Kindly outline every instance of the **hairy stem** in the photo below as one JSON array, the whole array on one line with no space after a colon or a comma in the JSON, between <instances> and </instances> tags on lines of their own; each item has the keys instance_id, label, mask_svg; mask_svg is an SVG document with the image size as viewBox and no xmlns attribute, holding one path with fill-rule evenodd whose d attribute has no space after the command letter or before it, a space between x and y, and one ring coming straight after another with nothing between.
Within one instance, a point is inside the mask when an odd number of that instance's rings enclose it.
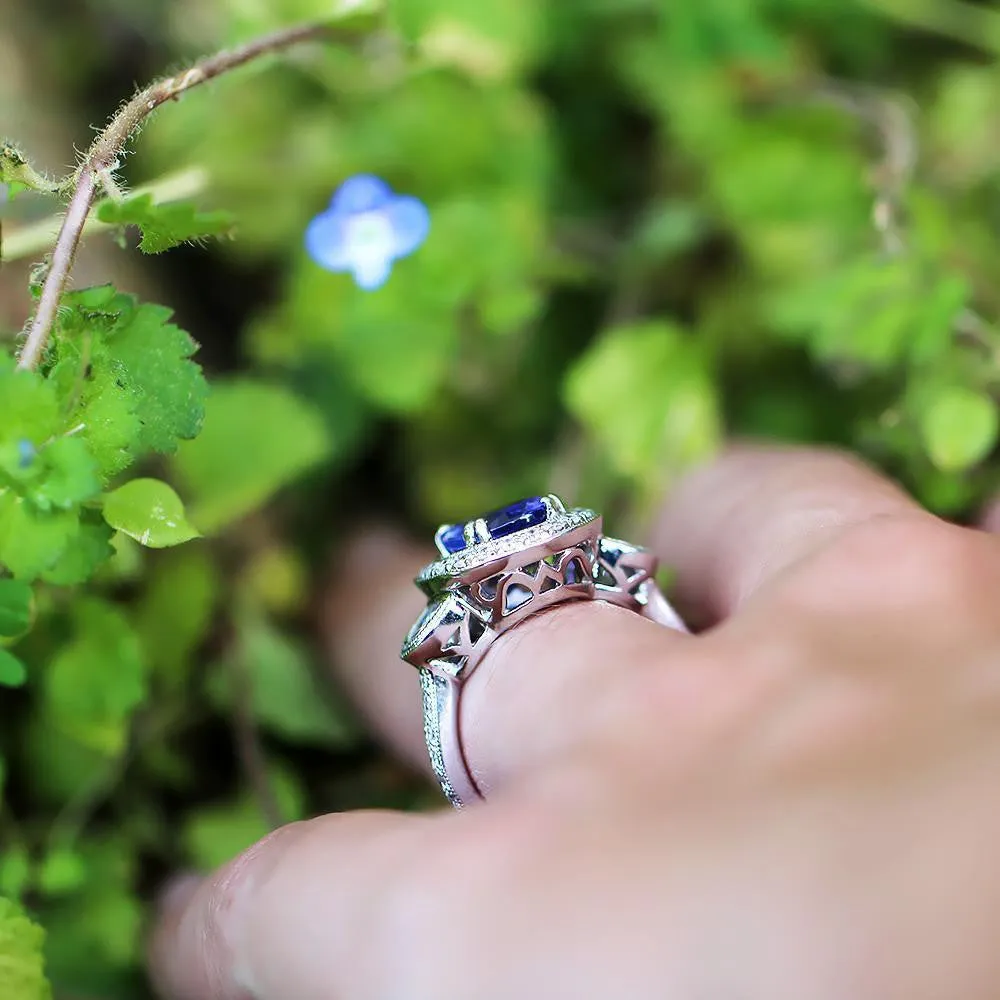
<instances>
[{"instance_id":1,"label":"hairy stem","mask_svg":"<svg viewBox=\"0 0 1000 1000\"><path fill-rule=\"evenodd\" d=\"M50 335L84 229L103 175L114 171L118 166L128 141L150 114L167 101L178 99L182 94L227 72L266 54L279 51L301 42L330 37L333 33L329 25L311 23L285 29L257 39L237 48L211 55L183 72L149 85L123 106L92 145L77 173L75 187L59 232L47 275L18 362L18 369L32 369L39 363Z\"/></svg>"}]
</instances>

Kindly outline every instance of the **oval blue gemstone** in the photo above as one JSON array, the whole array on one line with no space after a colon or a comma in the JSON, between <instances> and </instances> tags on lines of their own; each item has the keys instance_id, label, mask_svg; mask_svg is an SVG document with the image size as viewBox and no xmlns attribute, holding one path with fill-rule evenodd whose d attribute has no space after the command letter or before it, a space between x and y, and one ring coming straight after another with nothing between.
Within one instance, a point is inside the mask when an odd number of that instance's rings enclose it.
<instances>
[{"instance_id":1,"label":"oval blue gemstone","mask_svg":"<svg viewBox=\"0 0 1000 1000\"><path fill-rule=\"evenodd\" d=\"M541 497L532 497L520 501L488 514L484 518L491 538L496 539L542 523L546 520L547 512L544 502Z\"/></svg>"},{"instance_id":2,"label":"oval blue gemstone","mask_svg":"<svg viewBox=\"0 0 1000 1000\"><path fill-rule=\"evenodd\" d=\"M464 537L464 524L457 524L449 527L441 536L441 541L448 553L456 553L464 550L467 546Z\"/></svg>"}]
</instances>

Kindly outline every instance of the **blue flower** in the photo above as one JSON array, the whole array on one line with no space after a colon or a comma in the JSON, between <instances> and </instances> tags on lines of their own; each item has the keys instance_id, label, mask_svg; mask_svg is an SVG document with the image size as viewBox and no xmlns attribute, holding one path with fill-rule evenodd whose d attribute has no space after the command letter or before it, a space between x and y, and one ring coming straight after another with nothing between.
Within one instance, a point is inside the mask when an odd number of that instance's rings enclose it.
<instances>
[{"instance_id":1,"label":"blue flower","mask_svg":"<svg viewBox=\"0 0 1000 1000\"><path fill-rule=\"evenodd\" d=\"M17 442L18 460L18 467L23 470L30 467L37 453L35 448L32 442L26 439L22 439Z\"/></svg>"},{"instance_id":2,"label":"blue flower","mask_svg":"<svg viewBox=\"0 0 1000 1000\"><path fill-rule=\"evenodd\" d=\"M366 290L378 289L388 279L394 261L411 253L423 243L429 231L430 219L426 206L416 197L396 195L385 181L370 175L358 175L345 181L333 196L329 208L311 221L305 235L306 250L315 261L330 271L351 273L358 286Z\"/></svg>"}]
</instances>

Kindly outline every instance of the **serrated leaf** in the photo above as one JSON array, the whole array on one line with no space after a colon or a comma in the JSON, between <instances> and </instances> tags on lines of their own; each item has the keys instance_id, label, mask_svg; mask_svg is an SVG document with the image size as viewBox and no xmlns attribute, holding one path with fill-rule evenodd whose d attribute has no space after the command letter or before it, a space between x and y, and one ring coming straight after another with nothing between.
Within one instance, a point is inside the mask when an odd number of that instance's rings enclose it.
<instances>
[{"instance_id":1,"label":"serrated leaf","mask_svg":"<svg viewBox=\"0 0 1000 1000\"><path fill-rule=\"evenodd\" d=\"M221 211L203 212L187 202L156 204L151 194L144 194L120 201L106 200L97 207L97 215L101 222L113 225L138 226L142 233L139 249L146 254L156 254L184 243L230 235L236 221L229 213Z\"/></svg>"},{"instance_id":2,"label":"serrated leaf","mask_svg":"<svg viewBox=\"0 0 1000 1000\"><path fill-rule=\"evenodd\" d=\"M168 321L172 312L161 306L143 304L106 286L67 295L61 310L56 340L57 360L50 374L70 412L68 418L98 463L101 476L108 478L150 452L171 453L179 440L193 438L200 429L208 388L199 366L191 360L198 347L189 335Z\"/></svg>"},{"instance_id":3,"label":"serrated leaf","mask_svg":"<svg viewBox=\"0 0 1000 1000\"><path fill-rule=\"evenodd\" d=\"M952 386L939 390L926 404L920 416L921 429L928 454L936 466L943 471L958 472L975 465L987 456L996 443L1000 424L995 401L987 395L964 387Z\"/></svg>"},{"instance_id":4,"label":"serrated leaf","mask_svg":"<svg viewBox=\"0 0 1000 1000\"><path fill-rule=\"evenodd\" d=\"M45 976L43 950L46 935L42 928L30 920L17 904L0 896L0 997L21 1000L51 1000L51 988Z\"/></svg>"},{"instance_id":5,"label":"serrated leaf","mask_svg":"<svg viewBox=\"0 0 1000 1000\"><path fill-rule=\"evenodd\" d=\"M23 663L7 649L0 647L0 686L13 687L20 687L27 681L27 672Z\"/></svg>"},{"instance_id":6,"label":"serrated leaf","mask_svg":"<svg viewBox=\"0 0 1000 1000\"><path fill-rule=\"evenodd\" d=\"M205 533L214 532L266 502L276 492L328 455L331 444L322 418L316 410L285 387L251 379L239 379L214 385L201 435L195 440L180 447L172 465L188 496L191 522Z\"/></svg>"},{"instance_id":7,"label":"serrated leaf","mask_svg":"<svg viewBox=\"0 0 1000 1000\"><path fill-rule=\"evenodd\" d=\"M134 411L139 419L138 452L173 452L178 441L195 437L201 427L208 388L199 366L188 360L197 350L197 345L187 333L167 322L172 312L161 306L143 305L138 308L124 327L114 331L106 342L108 354L114 363L121 366L120 376L135 400Z\"/></svg>"},{"instance_id":8,"label":"serrated leaf","mask_svg":"<svg viewBox=\"0 0 1000 1000\"><path fill-rule=\"evenodd\" d=\"M104 497L103 512L105 519L111 526L150 548L174 547L200 535L187 521L183 501L169 485L159 480L144 478L131 481Z\"/></svg>"},{"instance_id":9,"label":"serrated leaf","mask_svg":"<svg viewBox=\"0 0 1000 1000\"><path fill-rule=\"evenodd\" d=\"M21 580L0 579L0 637L13 638L21 635L29 628L32 614L33 593L31 587Z\"/></svg>"}]
</instances>

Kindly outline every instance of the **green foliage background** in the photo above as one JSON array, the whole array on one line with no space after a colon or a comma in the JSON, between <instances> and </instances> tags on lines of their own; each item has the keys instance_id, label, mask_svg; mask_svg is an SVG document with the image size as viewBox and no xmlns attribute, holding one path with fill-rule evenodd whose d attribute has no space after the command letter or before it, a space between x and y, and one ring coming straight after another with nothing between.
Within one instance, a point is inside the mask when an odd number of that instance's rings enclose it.
<instances>
[{"instance_id":1,"label":"green foliage background","mask_svg":"<svg viewBox=\"0 0 1000 1000\"><path fill-rule=\"evenodd\" d=\"M0 344L0 888L0 999L47 997L41 958L57 995L110 1000L144 997L140 940L151 891L168 870L217 865L267 831L260 803L232 748L233 719L249 711L261 732L274 799L286 819L361 805L431 807L436 796L382 757L327 678L314 613L336 543L373 511L418 531L551 488L604 510L621 534L639 533L655 501L688 466L712 454L728 434L835 443L866 454L942 515L963 519L997 488L1000 274L1000 10L948 0L395 0L153 0L140 4L91 0L46 21L46 4L16 3L9 45L30 46L32 104L0 94L0 131L33 154L15 128L56 105L80 145L135 80L296 20L362 15L367 31L349 45L307 47L239 72L160 111L139 139L122 178L157 195L105 201L96 216L137 257L131 224L141 226L143 252L220 234L224 239L141 262L137 284L156 290L159 307L99 283L66 296L50 352L39 374L13 373L18 327L31 305L27 267L0 287L7 336ZM431 207L431 237L375 294L320 269L302 251L302 230L346 176L375 172ZM58 208L59 193L32 192L3 207L7 247ZM195 178L196 202L156 206L178 171ZM9 151L2 161L10 187L46 187ZM115 251L106 231L88 238Z\"/></svg>"}]
</instances>

